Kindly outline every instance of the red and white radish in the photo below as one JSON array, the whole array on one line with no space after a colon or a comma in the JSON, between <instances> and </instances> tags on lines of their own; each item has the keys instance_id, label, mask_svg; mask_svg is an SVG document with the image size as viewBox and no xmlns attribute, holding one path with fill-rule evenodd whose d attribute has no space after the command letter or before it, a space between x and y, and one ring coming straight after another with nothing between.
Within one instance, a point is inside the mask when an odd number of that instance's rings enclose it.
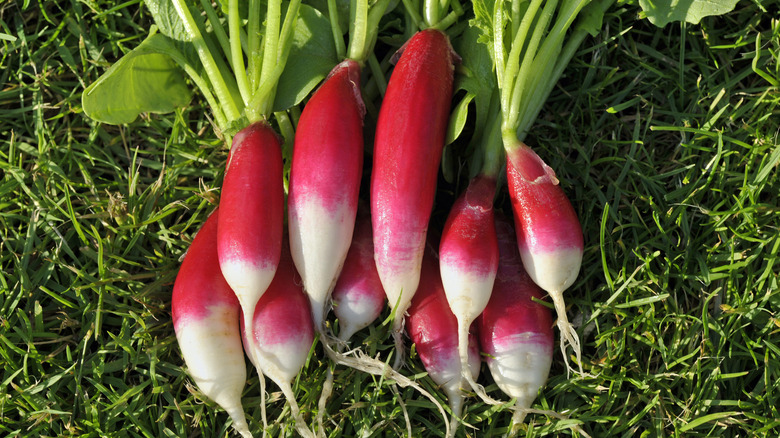
<instances>
[{"instance_id":1,"label":"red and white radish","mask_svg":"<svg viewBox=\"0 0 780 438\"><path fill-rule=\"evenodd\" d=\"M422 263L419 286L411 302L406 327L427 372L434 382L443 388L447 395L452 413L450 432L453 436L458 424L457 420L461 415L465 396L460 386L465 383L463 376L466 372L473 381L478 377L480 366L480 358L476 335L468 334L466 366L465 370L459 354L458 320L449 307L441 279L437 259L430 248L425 253Z\"/></svg>"},{"instance_id":2,"label":"red and white radish","mask_svg":"<svg viewBox=\"0 0 780 438\"><path fill-rule=\"evenodd\" d=\"M248 353L258 371L275 382L290 403L291 412L295 420L298 433L305 437L314 436L303 420L292 389L292 382L304 366L314 341L314 328L310 304L300 285L301 281L295 269L292 258L285 241L275 277L258 302L253 315L251 336L244 338L251 340L247 345L247 349L252 348Z\"/></svg>"},{"instance_id":3,"label":"red and white radish","mask_svg":"<svg viewBox=\"0 0 780 438\"><path fill-rule=\"evenodd\" d=\"M273 279L279 262L282 243L284 212L284 195L280 138L266 122L258 122L248 126L234 136L223 183L220 201L220 216L218 230L218 245L219 265L226 280L238 298L242 308L245 324L250 323L256 303L266 290Z\"/></svg>"},{"instance_id":4,"label":"red and white radish","mask_svg":"<svg viewBox=\"0 0 780 438\"><path fill-rule=\"evenodd\" d=\"M582 373L580 342L577 333L567 319L563 293L575 280L580 269L584 246L581 226L573 207L561 188L553 170L528 146L520 142L514 148L507 148L507 178L517 232L517 243L524 266L533 281L551 296L558 315L557 324L561 332L561 349L567 364L566 353L566 343L572 345Z\"/></svg>"},{"instance_id":5,"label":"red and white radish","mask_svg":"<svg viewBox=\"0 0 780 438\"><path fill-rule=\"evenodd\" d=\"M465 192L457 199L450 212L444 227L439 249L441 279L450 308L457 319L457 328L459 343L459 355L463 372L463 378L483 400L492 402L482 387L472 379L467 367L469 329L472 323L482 312L490 298L497 272L499 256L496 235L493 205L496 188L496 179L481 173L470 182Z\"/></svg>"},{"instance_id":6,"label":"red and white radish","mask_svg":"<svg viewBox=\"0 0 780 438\"><path fill-rule=\"evenodd\" d=\"M307 103L301 115L296 132L291 169L288 203L288 222L292 257L303 280L304 288L311 302L315 326L322 331L330 296L346 258L352 238L356 215L363 161L363 118L365 110L360 92L360 66L356 61L348 59L337 65Z\"/></svg>"},{"instance_id":7,"label":"red and white radish","mask_svg":"<svg viewBox=\"0 0 780 438\"><path fill-rule=\"evenodd\" d=\"M397 349L395 367L401 366L403 354L402 336L404 315L417 288L429 221L435 195L438 172L451 105L455 56L446 34L436 29L426 29L418 32L407 42L391 75L378 117L375 138L371 187L371 210L373 226L375 261L389 304L395 310L394 335Z\"/></svg>"},{"instance_id":8,"label":"red and white radish","mask_svg":"<svg viewBox=\"0 0 780 438\"><path fill-rule=\"evenodd\" d=\"M487 358L487 363L494 381L504 393L516 399L516 413L513 419L514 425L522 422L523 417L547 379L552 361L553 337L551 310L533 299L542 299L544 292L533 282L524 269L516 244L515 234L508 219L501 218L496 221L500 258L498 272L491 297L479 320L480 345Z\"/></svg>"},{"instance_id":9,"label":"red and white radish","mask_svg":"<svg viewBox=\"0 0 780 438\"><path fill-rule=\"evenodd\" d=\"M333 304L333 311L339 322L339 339L346 342L353 334L366 327L381 315L386 299L373 257L373 239L370 218L368 214L361 214L359 210L356 222L351 245L342 270L332 294Z\"/></svg>"},{"instance_id":10,"label":"red and white radish","mask_svg":"<svg viewBox=\"0 0 780 438\"><path fill-rule=\"evenodd\" d=\"M179 269L172 293L172 318L177 340L189 372L201 392L224 409L233 420L233 427L244 437L251 437L241 402L241 395L246 382L246 366L239 328L239 303L220 271L217 255L217 236L218 214L216 210L210 216L196 235Z\"/></svg>"}]
</instances>

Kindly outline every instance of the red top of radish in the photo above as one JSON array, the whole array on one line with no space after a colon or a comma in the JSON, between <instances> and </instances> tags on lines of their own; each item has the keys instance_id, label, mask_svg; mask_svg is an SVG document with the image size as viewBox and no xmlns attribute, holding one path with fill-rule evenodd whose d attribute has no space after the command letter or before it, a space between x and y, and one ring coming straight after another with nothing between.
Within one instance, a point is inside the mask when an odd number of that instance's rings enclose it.
<instances>
[{"instance_id":1,"label":"red top of radish","mask_svg":"<svg viewBox=\"0 0 780 438\"><path fill-rule=\"evenodd\" d=\"M214 210L197 233L187 252L177 275L172 294L172 317L174 328L189 320L198 320L209 315L210 306L223 305L233 306L237 309L239 305L237 298L223 277L219 267L217 256L217 231L218 211Z\"/></svg>"}]
</instances>

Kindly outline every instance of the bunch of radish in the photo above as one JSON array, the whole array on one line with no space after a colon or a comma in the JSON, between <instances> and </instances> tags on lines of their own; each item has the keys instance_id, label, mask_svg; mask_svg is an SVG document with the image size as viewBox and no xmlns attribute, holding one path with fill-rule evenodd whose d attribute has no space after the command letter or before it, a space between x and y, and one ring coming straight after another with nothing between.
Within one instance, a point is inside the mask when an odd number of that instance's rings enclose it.
<instances>
[{"instance_id":1,"label":"bunch of radish","mask_svg":"<svg viewBox=\"0 0 780 438\"><path fill-rule=\"evenodd\" d=\"M563 294L578 278L584 247L580 222L553 169L541 158L542 152L523 143L548 94L589 29L589 21L576 19L587 6L590 20L610 4L611 0L564 2L535 0L506 12L504 2L473 1L473 15L466 26L454 26L465 12L459 2L402 2L407 23L405 41L387 64L393 64L389 79L373 53L383 15L396 7L391 0L351 0L346 43L337 2L327 1L327 11L319 11L296 0L250 0L248 11L241 12L237 0L227 0L224 21L207 1L205 14L197 15L181 0L170 2L203 68L192 68L185 56L174 58L202 92L229 147L218 207L200 228L183 261L173 289L172 310L175 333L190 374L202 393L227 411L238 434L251 436L240 398L246 382L246 356L257 370L263 402L260 407L265 434L265 376L269 377L287 398L298 435L325 436L323 417L334 379L331 367L320 397L317 432L307 425L291 383L304 367L317 338L327 359L416 389L445 413L440 403L402 370L416 358L407 356L403 338L407 332L428 375L448 396L451 413L445 434L452 437L464 420L465 399L473 393L484 403L503 405L513 402L515 427L532 406L548 375L553 357L553 320L544 291L555 309L563 359L570 370L567 348L572 347L578 370L582 372L581 345L576 331L568 321ZM325 25L334 58L320 76L304 79L292 93L282 81L295 42L300 52L308 49L297 40ZM467 187L459 187L442 227L431 228L431 214L437 206L438 185L445 144L455 141L467 146L468 176L458 174ZM351 338L385 313L388 304L393 363L366 355L358 345L346 350ZM480 382L480 351L495 384L505 396L490 395ZM379 102L372 146L364 144L367 112ZM502 217L495 199L507 190L515 224ZM459 138L471 107L477 109L471 138ZM367 76L382 94L380 102L364 100ZM155 15L166 38L174 38L172 27ZM493 64L480 67L473 63L479 52ZM364 170L365 152L371 148L372 160ZM464 49L459 57L451 42Z\"/></svg>"}]
</instances>

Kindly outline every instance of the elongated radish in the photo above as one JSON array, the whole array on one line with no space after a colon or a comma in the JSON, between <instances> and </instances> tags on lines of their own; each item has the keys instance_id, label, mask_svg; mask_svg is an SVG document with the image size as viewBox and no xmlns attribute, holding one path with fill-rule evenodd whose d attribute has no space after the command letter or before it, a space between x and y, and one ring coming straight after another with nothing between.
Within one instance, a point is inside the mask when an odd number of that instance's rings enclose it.
<instances>
[{"instance_id":1,"label":"elongated radish","mask_svg":"<svg viewBox=\"0 0 780 438\"><path fill-rule=\"evenodd\" d=\"M397 349L395 367L401 366L403 355L403 343L402 336L404 315L417 288L429 221L434 199L438 172L450 110L453 84L454 54L446 34L434 29L426 29L416 33L406 44L390 78L378 118L375 138L371 187L371 210L373 226L375 261L389 304L395 311L394 334Z\"/></svg>"},{"instance_id":2,"label":"elongated radish","mask_svg":"<svg viewBox=\"0 0 780 438\"><path fill-rule=\"evenodd\" d=\"M584 248L581 226L573 207L561 188L553 170L529 147L520 142L514 148L507 148L507 178L517 232L517 243L524 266L533 281L551 296L557 312L557 324L561 332L561 350L567 365L566 343L573 346L579 368L582 373L580 341L577 334L566 315L563 293L575 280L579 272Z\"/></svg>"},{"instance_id":3,"label":"elongated radish","mask_svg":"<svg viewBox=\"0 0 780 438\"><path fill-rule=\"evenodd\" d=\"M238 298L242 308L245 324L250 322L257 302L266 290L274 277L280 258L284 213L284 194L282 174L282 161L279 137L266 122L257 122L242 130L234 137L222 187L220 203L220 216L218 230L218 243L219 265L226 280Z\"/></svg>"},{"instance_id":4,"label":"elongated radish","mask_svg":"<svg viewBox=\"0 0 780 438\"><path fill-rule=\"evenodd\" d=\"M304 366L314 339L314 328L310 304L300 285L301 281L296 271L286 241L284 243L277 271L273 280L258 302L254 312L251 335L246 349L253 348L248 353L258 371L275 382L290 403L291 412L295 420L298 433L305 437L315 436L307 427L302 417L291 386L292 382Z\"/></svg>"},{"instance_id":5,"label":"elongated radish","mask_svg":"<svg viewBox=\"0 0 780 438\"><path fill-rule=\"evenodd\" d=\"M366 327L378 317L383 309L386 299L373 257L373 241L370 218L369 214L361 214L359 209L356 222L351 245L343 268L332 294L333 304L333 311L339 322L339 339L345 341L358 331Z\"/></svg>"},{"instance_id":6,"label":"elongated radish","mask_svg":"<svg viewBox=\"0 0 780 438\"><path fill-rule=\"evenodd\" d=\"M435 383L441 386L447 394L452 414L450 434L454 435L458 424L457 420L461 415L465 396L460 387L465 383L463 375L467 373L472 381L479 375L480 359L476 335L468 334L467 353L467 363L465 370L459 354L458 320L449 307L443 286L435 254L430 249L425 252L422 264L419 286L410 304L408 321L406 327L426 370Z\"/></svg>"},{"instance_id":7,"label":"elongated radish","mask_svg":"<svg viewBox=\"0 0 780 438\"><path fill-rule=\"evenodd\" d=\"M217 236L218 214L216 210L210 216L196 235L179 269L172 293L172 319L178 343L190 374L201 392L224 409L233 420L233 426L243 437L251 437L241 402L241 394L246 382L246 366L239 328L239 303L220 271L217 256Z\"/></svg>"},{"instance_id":8,"label":"elongated radish","mask_svg":"<svg viewBox=\"0 0 780 438\"><path fill-rule=\"evenodd\" d=\"M526 411L531 405L539 390L546 383L552 360L553 343L552 318L550 310L532 299L542 299L544 292L533 282L524 269L517 247L514 230L509 220L502 218L496 220L496 230L499 244L500 260L497 276L491 297L479 320L480 345L487 358L487 363L494 381L505 394L517 399L513 423L517 424L521 422Z\"/></svg>"},{"instance_id":9,"label":"elongated radish","mask_svg":"<svg viewBox=\"0 0 780 438\"><path fill-rule=\"evenodd\" d=\"M441 278L448 303L457 320L457 328L459 343L459 355L463 372L463 378L483 400L493 402L482 387L473 380L465 364L469 361L468 346L469 329L472 323L482 312L490 298L497 272L499 255L496 238L493 204L496 188L496 179L481 173L470 182L465 192L457 199L450 212L444 227L439 250Z\"/></svg>"},{"instance_id":10,"label":"elongated radish","mask_svg":"<svg viewBox=\"0 0 780 438\"><path fill-rule=\"evenodd\" d=\"M330 295L344 263L352 238L356 215L363 161L363 118L365 111L360 93L360 66L354 60L346 60L336 66L307 103L301 115L296 133L291 170L288 203L288 222L292 257L303 280L304 288L311 302L315 326L321 331L328 307Z\"/></svg>"}]
</instances>

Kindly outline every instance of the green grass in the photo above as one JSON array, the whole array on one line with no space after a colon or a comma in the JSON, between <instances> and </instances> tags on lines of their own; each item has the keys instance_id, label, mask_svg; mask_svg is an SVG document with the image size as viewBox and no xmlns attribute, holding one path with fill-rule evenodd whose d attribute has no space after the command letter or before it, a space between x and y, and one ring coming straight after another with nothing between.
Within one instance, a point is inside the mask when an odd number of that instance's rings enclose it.
<instances>
[{"instance_id":1,"label":"green grass","mask_svg":"<svg viewBox=\"0 0 780 438\"><path fill-rule=\"evenodd\" d=\"M557 348L550 377L533 407L566 413L570 421L530 414L519 436L571 435L576 423L594 437L780 436L780 204L780 25L777 0L742 1L733 13L694 25L672 24L661 30L637 18L637 5L623 3L610 10L600 39L586 41L547 103L528 142L554 167L583 224L586 244L581 276L565 296L584 346L584 376L569 376ZM200 395L187 375L170 322L170 294L180 260L198 227L216 205L226 154L199 100L172 115L148 115L126 127L93 124L80 110L80 93L120 56L140 43L151 22L140 1L121 2L65 0L0 4L0 240L0 433L4 436L184 437L233 435L225 413ZM344 368L336 368L334 394L327 406L328 436L396 436L406 433L405 408L416 436L441 436L445 426L431 403L414 390ZM459 437L504 435L512 413L469 400ZM313 420L328 363L317 348L294 386L304 415ZM293 436L289 411L275 386L269 384L269 436ZM391 347L387 326L378 323L358 335L368 353L387 358ZM253 433L261 435L259 382L251 370L243 400ZM445 402L413 352L405 373ZM496 397L501 396L484 369L480 379ZM442 201L433 218L447 216ZM457 189L442 183L442 194Z\"/></svg>"}]
</instances>

